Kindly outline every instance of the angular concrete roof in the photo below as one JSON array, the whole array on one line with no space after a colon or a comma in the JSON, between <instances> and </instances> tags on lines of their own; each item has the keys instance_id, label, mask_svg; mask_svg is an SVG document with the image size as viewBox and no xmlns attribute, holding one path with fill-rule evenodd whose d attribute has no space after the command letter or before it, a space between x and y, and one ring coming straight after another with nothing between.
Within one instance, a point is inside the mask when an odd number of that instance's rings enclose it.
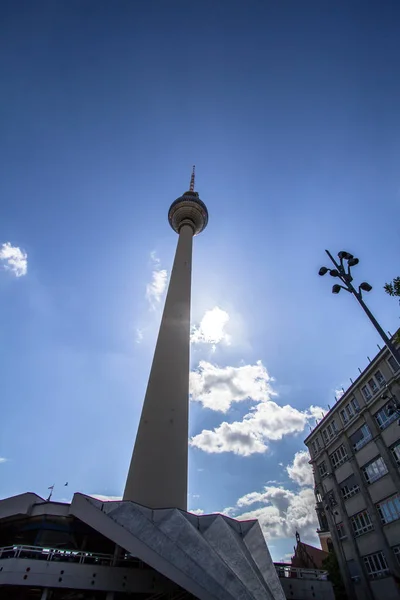
<instances>
[{"instance_id":1,"label":"angular concrete roof","mask_svg":"<svg viewBox=\"0 0 400 600\"><path fill-rule=\"evenodd\" d=\"M285 596L257 520L239 521L217 514L199 516L177 509L150 509L129 501L104 502L79 493L74 494L71 505L47 502L35 494L27 493L0 501L0 519L19 515L34 516L38 514L72 515L151 567L200 600L285 600Z\"/></svg>"},{"instance_id":2,"label":"angular concrete roof","mask_svg":"<svg viewBox=\"0 0 400 600\"><path fill-rule=\"evenodd\" d=\"M152 510L132 502L103 502L81 494L75 494L69 510L72 514L201 600L286 600L282 588L257 520L240 522L218 514L197 516L177 509L162 509Z\"/></svg>"}]
</instances>

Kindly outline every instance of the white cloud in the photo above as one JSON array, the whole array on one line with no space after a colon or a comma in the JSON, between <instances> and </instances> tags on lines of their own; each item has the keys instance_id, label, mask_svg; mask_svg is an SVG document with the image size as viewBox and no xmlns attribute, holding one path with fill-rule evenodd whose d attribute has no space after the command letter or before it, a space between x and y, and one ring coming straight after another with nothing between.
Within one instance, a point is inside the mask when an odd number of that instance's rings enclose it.
<instances>
[{"instance_id":1,"label":"white cloud","mask_svg":"<svg viewBox=\"0 0 400 600\"><path fill-rule=\"evenodd\" d=\"M230 318L228 313L216 306L214 308L206 311L201 321L199 326L192 326L191 343L196 344L203 343L212 344L213 352L216 348L216 344L223 343L230 345L231 336L225 332L225 328Z\"/></svg>"},{"instance_id":2,"label":"white cloud","mask_svg":"<svg viewBox=\"0 0 400 600\"><path fill-rule=\"evenodd\" d=\"M275 394L270 385L271 378L260 360L254 365L246 365L238 367L219 367L206 361L200 361L198 369L190 373L190 387L191 399L202 403L204 407L226 413L234 402L240 402L247 399L260 402L267 400Z\"/></svg>"},{"instance_id":3,"label":"white cloud","mask_svg":"<svg viewBox=\"0 0 400 600\"><path fill-rule=\"evenodd\" d=\"M27 254L18 247L12 246L10 242L6 242L1 245L0 250L0 261L4 261L3 268L6 270L13 272L16 277L20 277L27 274Z\"/></svg>"},{"instance_id":4,"label":"white cloud","mask_svg":"<svg viewBox=\"0 0 400 600\"><path fill-rule=\"evenodd\" d=\"M248 456L257 453L265 453L268 449L267 440L280 440L286 435L299 433L303 431L309 419L313 418L309 411L300 411L288 405L282 407L272 401L267 400L254 406L249 413L244 416L242 420L229 423L225 421L212 430L204 430L199 434L193 437L190 442L192 446L199 448L208 453L232 452L239 455Z\"/></svg>"},{"instance_id":5,"label":"white cloud","mask_svg":"<svg viewBox=\"0 0 400 600\"><path fill-rule=\"evenodd\" d=\"M237 422L230 424L223 422L221 425L213 430L203 430L200 434L193 436L190 441L191 447L196 447L207 453L215 453L232 452L239 455L245 456L249 456L256 453L263 453L269 448L254 432L248 431L242 431L243 427L243 422Z\"/></svg>"},{"instance_id":6,"label":"white cloud","mask_svg":"<svg viewBox=\"0 0 400 600\"><path fill-rule=\"evenodd\" d=\"M309 464L310 458L308 451L300 451L295 454L294 459L292 464L287 465L286 469L288 474L290 478L300 486L314 486L314 481L313 474L311 465Z\"/></svg>"},{"instance_id":7,"label":"white cloud","mask_svg":"<svg viewBox=\"0 0 400 600\"><path fill-rule=\"evenodd\" d=\"M153 251L150 255L152 263L153 269L152 274L152 278L150 283L146 285L146 297L151 307L153 311L160 302L163 295L165 291L167 283L167 270L160 268L160 259L157 257L155 252Z\"/></svg>"},{"instance_id":8,"label":"white cloud","mask_svg":"<svg viewBox=\"0 0 400 600\"><path fill-rule=\"evenodd\" d=\"M234 518L233 516L237 510L237 507L235 506L233 507L228 507L224 508L221 512L221 514Z\"/></svg>"},{"instance_id":9,"label":"white cloud","mask_svg":"<svg viewBox=\"0 0 400 600\"><path fill-rule=\"evenodd\" d=\"M344 394L345 393L343 389L341 388L337 388L339 389L335 389L334 392L335 397L337 400L341 398Z\"/></svg>"},{"instance_id":10,"label":"white cloud","mask_svg":"<svg viewBox=\"0 0 400 600\"><path fill-rule=\"evenodd\" d=\"M99 494L90 494L88 495L103 502L110 501L120 501L122 500L122 496L115 496L109 495L111 496Z\"/></svg>"},{"instance_id":11,"label":"white cloud","mask_svg":"<svg viewBox=\"0 0 400 600\"><path fill-rule=\"evenodd\" d=\"M8 459L4 458L5 457L0 457L0 464L3 463L7 462Z\"/></svg>"},{"instance_id":12,"label":"white cloud","mask_svg":"<svg viewBox=\"0 0 400 600\"><path fill-rule=\"evenodd\" d=\"M204 430L190 440L191 445L209 453L232 452L239 455L247 456L268 451L268 440L281 440L283 436L302 432L307 424L321 414L322 408L312 406L302 412L289 405L280 406L270 398L276 395L271 386L271 379L260 360L254 365L221 368L201 360L198 370L191 373L190 386L192 400L201 402L205 407L226 413L233 403L249 399L258 403L239 421L229 422L225 421L212 430Z\"/></svg>"},{"instance_id":13,"label":"white cloud","mask_svg":"<svg viewBox=\"0 0 400 600\"><path fill-rule=\"evenodd\" d=\"M230 515L235 512L235 519L243 520L252 519L258 519L266 539L288 537L294 537L296 531L300 532L302 538L314 543L318 541L316 531L318 523L315 511L315 498L311 488L304 488L297 493L281 487L266 486L262 492L252 492L238 499L234 512L230 506ZM240 508L251 506L258 503L260 506L250 511L240 512Z\"/></svg>"},{"instance_id":14,"label":"white cloud","mask_svg":"<svg viewBox=\"0 0 400 600\"><path fill-rule=\"evenodd\" d=\"M188 511L191 513L197 515L202 515L204 514L204 510L202 509L192 509Z\"/></svg>"},{"instance_id":15,"label":"white cloud","mask_svg":"<svg viewBox=\"0 0 400 600\"><path fill-rule=\"evenodd\" d=\"M142 330L138 328L136 330L136 343L139 344L142 342L144 335Z\"/></svg>"}]
</instances>

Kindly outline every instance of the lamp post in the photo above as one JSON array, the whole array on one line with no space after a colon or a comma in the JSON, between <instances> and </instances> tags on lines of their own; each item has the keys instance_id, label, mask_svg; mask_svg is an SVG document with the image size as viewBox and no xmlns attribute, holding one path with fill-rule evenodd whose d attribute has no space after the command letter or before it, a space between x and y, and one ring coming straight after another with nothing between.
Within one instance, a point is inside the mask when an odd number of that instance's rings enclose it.
<instances>
[{"instance_id":1,"label":"lamp post","mask_svg":"<svg viewBox=\"0 0 400 600\"><path fill-rule=\"evenodd\" d=\"M343 285L338 284L334 284L332 288L332 293L337 294L343 289L352 294L357 300L379 334L392 355L400 367L400 353L391 341L382 328L370 310L365 303L362 296L362 292L371 292L372 286L366 282L362 282L357 289L352 285L353 278L351 272L351 267L356 266L360 261L347 251L341 251L338 253L339 263L335 260L328 250L325 251L336 268L328 268L324 266L319 269L319 275L323 276L329 273L332 277L339 278ZM344 260L348 264L345 266Z\"/></svg>"}]
</instances>

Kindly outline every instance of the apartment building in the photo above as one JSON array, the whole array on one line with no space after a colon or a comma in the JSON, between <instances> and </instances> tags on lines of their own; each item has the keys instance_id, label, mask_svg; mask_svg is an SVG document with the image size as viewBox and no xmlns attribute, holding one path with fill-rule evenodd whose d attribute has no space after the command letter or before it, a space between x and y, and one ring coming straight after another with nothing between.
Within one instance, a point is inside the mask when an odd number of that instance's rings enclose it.
<instances>
[{"instance_id":1,"label":"apartment building","mask_svg":"<svg viewBox=\"0 0 400 600\"><path fill-rule=\"evenodd\" d=\"M318 531L323 549L329 550L331 543L336 551L349 599L366 600L400 600L400 429L399 416L391 407L396 396L400 401L400 367L385 347L377 355L309 435L305 441L310 453L315 482L316 508L320 527Z\"/></svg>"}]
</instances>

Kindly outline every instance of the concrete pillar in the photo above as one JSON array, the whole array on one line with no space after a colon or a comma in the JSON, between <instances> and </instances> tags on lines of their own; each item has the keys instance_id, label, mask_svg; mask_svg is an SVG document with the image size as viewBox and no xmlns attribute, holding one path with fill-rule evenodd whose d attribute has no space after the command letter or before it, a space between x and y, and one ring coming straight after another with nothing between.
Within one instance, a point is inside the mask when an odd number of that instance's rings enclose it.
<instances>
[{"instance_id":1,"label":"concrete pillar","mask_svg":"<svg viewBox=\"0 0 400 600\"><path fill-rule=\"evenodd\" d=\"M49 600L50 596L50 589L48 588L44 588L42 593L41 600Z\"/></svg>"},{"instance_id":2,"label":"concrete pillar","mask_svg":"<svg viewBox=\"0 0 400 600\"><path fill-rule=\"evenodd\" d=\"M154 356L136 439L123 498L152 508L175 507L187 510L188 432L188 409L189 373L191 276L193 229L185 224L180 230L178 243Z\"/></svg>"},{"instance_id":3,"label":"concrete pillar","mask_svg":"<svg viewBox=\"0 0 400 600\"><path fill-rule=\"evenodd\" d=\"M107 592L106 596L106 600L114 600L115 596L115 593L113 592Z\"/></svg>"}]
</instances>

